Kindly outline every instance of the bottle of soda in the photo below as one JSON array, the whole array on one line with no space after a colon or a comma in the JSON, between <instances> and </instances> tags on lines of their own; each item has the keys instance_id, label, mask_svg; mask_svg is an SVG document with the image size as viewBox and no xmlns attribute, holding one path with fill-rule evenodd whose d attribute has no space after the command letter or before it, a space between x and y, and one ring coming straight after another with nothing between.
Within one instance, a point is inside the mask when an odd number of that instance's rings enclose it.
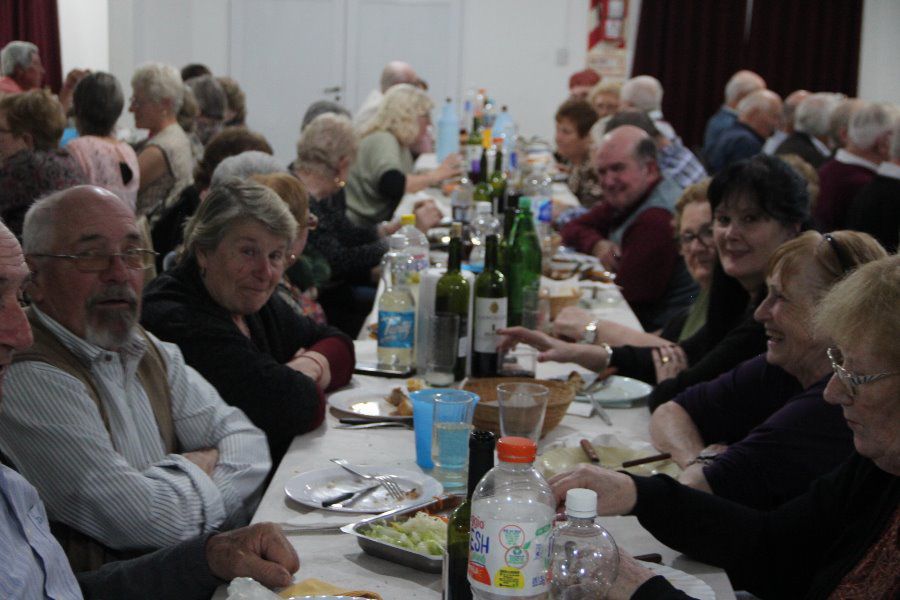
<instances>
[{"instance_id":1,"label":"bottle of soda","mask_svg":"<svg viewBox=\"0 0 900 600\"><path fill-rule=\"evenodd\" d=\"M382 260L382 269L385 287L378 304L377 357L379 365L387 368L404 369L412 367L414 355L415 325L415 303L408 284L410 274L415 272L413 259L405 250L406 240L403 235L393 234L389 241L389 251Z\"/></svg>"},{"instance_id":2,"label":"bottle of soda","mask_svg":"<svg viewBox=\"0 0 900 600\"><path fill-rule=\"evenodd\" d=\"M497 445L499 464L486 474L479 483L472 496L468 576L474 598L481 600L535 600L545 598L548 588L547 574L548 543L555 512L555 500L549 484L533 467L537 446L531 439L515 437L502 437Z\"/></svg>"},{"instance_id":3,"label":"bottle of soda","mask_svg":"<svg viewBox=\"0 0 900 600\"><path fill-rule=\"evenodd\" d=\"M447 553L444 563L444 600L471 600L472 593L467 579L471 506L472 495L478 483L494 465L494 450L496 442L496 435L490 431L476 430L469 435L469 462L466 500L452 512L448 520Z\"/></svg>"},{"instance_id":4,"label":"bottle of soda","mask_svg":"<svg viewBox=\"0 0 900 600\"><path fill-rule=\"evenodd\" d=\"M619 555L616 543L610 534L601 526L594 522L597 512L597 494L593 490L576 488L567 491L566 506L567 521L560 524L551 534L549 546L550 560L549 578L551 600L573 600L601 598L605 597L618 572Z\"/></svg>"}]
</instances>

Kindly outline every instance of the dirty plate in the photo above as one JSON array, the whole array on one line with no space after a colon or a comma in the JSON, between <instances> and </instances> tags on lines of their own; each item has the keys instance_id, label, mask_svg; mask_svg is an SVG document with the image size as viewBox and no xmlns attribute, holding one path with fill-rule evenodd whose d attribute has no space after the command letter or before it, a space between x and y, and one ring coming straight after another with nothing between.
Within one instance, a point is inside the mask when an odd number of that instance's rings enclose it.
<instances>
[{"instance_id":1,"label":"dirty plate","mask_svg":"<svg viewBox=\"0 0 900 600\"><path fill-rule=\"evenodd\" d=\"M421 473L392 467L360 466L359 470L367 474L392 476L404 492L408 492L405 499L398 501L392 498L384 488L379 488L363 497L350 506L341 508L330 507L326 510L351 513L379 513L390 510L416 505L441 494L443 489L441 484L434 478ZM315 508L322 508L321 503L343 493L358 491L373 484L357 477L339 467L329 467L300 474L288 480L285 486L285 492L288 497L302 504Z\"/></svg>"},{"instance_id":2,"label":"dirty plate","mask_svg":"<svg viewBox=\"0 0 900 600\"><path fill-rule=\"evenodd\" d=\"M649 396L653 389L650 384L628 377L613 375L607 379L607 383L598 391L592 394L593 399L602 406L615 407L632 406ZM581 401L591 401L587 396L578 396L577 399Z\"/></svg>"},{"instance_id":3,"label":"dirty plate","mask_svg":"<svg viewBox=\"0 0 900 600\"><path fill-rule=\"evenodd\" d=\"M386 397L390 392L375 391L358 388L339 391L329 396L327 401L330 407L343 415L361 417L379 421L392 420L408 420L410 416L396 415L397 407L387 402Z\"/></svg>"}]
</instances>

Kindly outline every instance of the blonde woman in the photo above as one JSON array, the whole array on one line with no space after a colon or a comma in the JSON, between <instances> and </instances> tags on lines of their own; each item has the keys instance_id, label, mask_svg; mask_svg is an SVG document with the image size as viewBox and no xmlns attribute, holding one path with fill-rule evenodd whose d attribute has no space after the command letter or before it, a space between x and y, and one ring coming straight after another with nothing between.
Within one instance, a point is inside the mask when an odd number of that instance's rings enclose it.
<instances>
[{"instance_id":1,"label":"blonde woman","mask_svg":"<svg viewBox=\"0 0 900 600\"><path fill-rule=\"evenodd\" d=\"M413 160L410 149L429 134L430 114L433 104L423 90L408 84L400 84L389 88L375 117L364 125L360 133L360 142L357 160L352 166L346 183L348 215L356 225L374 225L390 220L404 194L417 192L439 184L442 180L459 174L459 155L450 155L435 170L420 174L412 174Z\"/></svg>"}]
</instances>

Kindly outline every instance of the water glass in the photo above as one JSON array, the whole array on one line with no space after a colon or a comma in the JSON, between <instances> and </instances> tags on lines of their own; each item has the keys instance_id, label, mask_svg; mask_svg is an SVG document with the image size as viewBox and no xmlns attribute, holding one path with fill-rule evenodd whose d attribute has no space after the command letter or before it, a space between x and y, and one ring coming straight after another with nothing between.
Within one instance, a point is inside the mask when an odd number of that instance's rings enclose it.
<instances>
[{"instance_id":1,"label":"water glass","mask_svg":"<svg viewBox=\"0 0 900 600\"><path fill-rule=\"evenodd\" d=\"M501 353L499 371L499 375L505 377L527 377L534 378L536 373L537 351L532 347L525 344L519 344L508 351Z\"/></svg>"},{"instance_id":2,"label":"water glass","mask_svg":"<svg viewBox=\"0 0 900 600\"><path fill-rule=\"evenodd\" d=\"M428 329L428 347L426 351L426 365L425 380L431 387L445 387L454 384L454 370L458 353L458 335L460 319L458 314L441 313L431 316L426 325Z\"/></svg>"},{"instance_id":3,"label":"water glass","mask_svg":"<svg viewBox=\"0 0 900 600\"><path fill-rule=\"evenodd\" d=\"M434 476L448 489L465 487L468 462L468 440L476 403L478 396L470 392L459 390L447 390L434 395L433 409L431 454L435 469Z\"/></svg>"},{"instance_id":4,"label":"water glass","mask_svg":"<svg viewBox=\"0 0 900 600\"><path fill-rule=\"evenodd\" d=\"M544 419L549 398L549 389L542 385L530 383L506 383L497 385L497 395L499 407L500 425L502 436L512 436L529 438L537 444L541 435Z\"/></svg>"}]
</instances>

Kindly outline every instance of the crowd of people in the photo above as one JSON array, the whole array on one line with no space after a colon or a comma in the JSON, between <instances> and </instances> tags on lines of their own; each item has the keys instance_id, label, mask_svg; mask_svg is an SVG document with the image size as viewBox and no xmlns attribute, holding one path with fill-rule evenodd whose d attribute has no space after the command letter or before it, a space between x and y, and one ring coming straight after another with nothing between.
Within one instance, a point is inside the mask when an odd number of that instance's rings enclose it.
<instances>
[{"instance_id":1,"label":"crowd of people","mask_svg":"<svg viewBox=\"0 0 900 600\"><path fill-rule=\"evenodd\" d=\"M326 394L349 383L355 362L353 342L374 300L387 238L401 226L394 213L403 197L461 175L460 156L452 154L432 171L414 171L413 156L430 151L431 98L411 65L392 61L356 115L334 102L315 102L302 119L295 161L280 164L265 137L246 128L247 105L239 83L199 65L143 64L132 76L129 111L147 139L124 141L116 127L126 103L121 83L107 72L72 71L58 96L45 89L38 47L13 41L0 52L0 371L3 382L0 416L0 495L5 500L0 525L0 597L208 598L217 584L236 576L251 576L270 586L287 585L300 563L296 553L274 525L247 526L266 484L294 437L317 429L324 420ZM726 570L736 586L764 597L895 597L900 591L900 354L900 258L900 113L896 107L825 92L795 91L782 100L756 72L738 71L725 86L723 106L710 118L701 148L689 149L662 113L663 85L647 74L612 84L588 69L570 79L571 93L555 113L557 158L580 205L556 217L563 244L597 259L612 272L645 331L597 319L584 309L565 308L547 332L516 327L504 330L503 347L525 342L539 349L539 360L573 362L598 373L616 372L652 383L650 438L683 469L679 478L642 478L587 465L550 480L559 502L573 486L596 489L602 514L634 514L662 542ZM683 597L624 554L610 598ZM443 219L435 202L415 203L416 226L426 232Z\"/></svg>"}]
</instances>

